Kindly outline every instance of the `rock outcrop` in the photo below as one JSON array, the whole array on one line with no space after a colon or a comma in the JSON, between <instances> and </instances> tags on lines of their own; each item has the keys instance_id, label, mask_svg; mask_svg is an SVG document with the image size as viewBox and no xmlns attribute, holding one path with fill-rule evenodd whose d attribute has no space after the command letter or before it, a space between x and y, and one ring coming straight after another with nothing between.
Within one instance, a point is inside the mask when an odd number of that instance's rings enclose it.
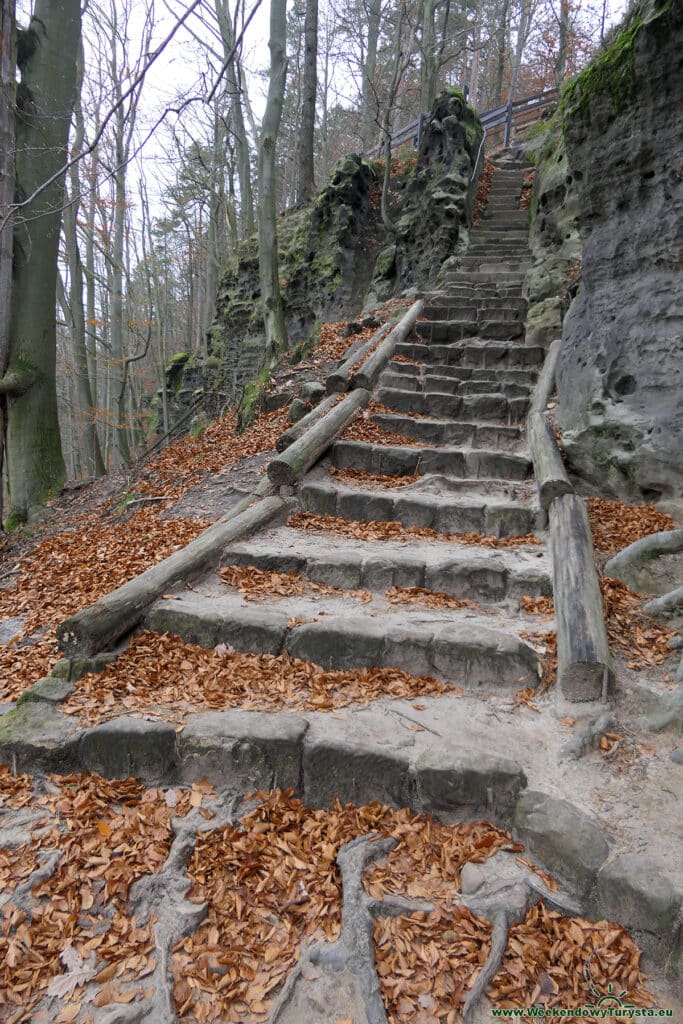
<instances>
[{"instance_id":1,"label":"rock outcrop","mask_svg":"<svg viewBox=\"0 0 683 1024\"><path fill-rule=\"evenodd\" d=\"M593 486L624 499L680 498L683 494L683 315L679 301L683 234L683 51L680 44L683 21L683 6L670 0L643 0L611 47L570 85L563 98L563 126L569 162L580 200L583 229L589 231L583 254L582 285L564 322L564 340L558 366L558 416L573 471Z\"/></svg>"}]
</instances>

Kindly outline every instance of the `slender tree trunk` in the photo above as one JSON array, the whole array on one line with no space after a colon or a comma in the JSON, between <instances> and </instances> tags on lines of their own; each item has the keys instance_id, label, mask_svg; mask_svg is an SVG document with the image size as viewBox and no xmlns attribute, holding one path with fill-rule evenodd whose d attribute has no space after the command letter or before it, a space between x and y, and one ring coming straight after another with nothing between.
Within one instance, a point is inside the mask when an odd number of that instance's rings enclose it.
<instances>
[{"instance_id":1,"label":"slender tree trunk","mask_svg":"<svg viewBox=\"0 0 683 1024\"><path fill-rule=\"evenodd\" d=\"M317 86L318 15L318 0L307 0L304 27L304 70L301 121L299 131L297 204L307 203L313 196L315 189L314 154L314 141Z\"/></svg>"},{"instance_id":2,"label":"slender tree trunk","mask_svg":"<svg viewBox=\"0 0 683 1024\"><path fill-rule=\"evenodd\" d=\"M473 37L472 46L473 49L469 80L469 102L476 107L478 107L479 82L481 51L481 32L482 0L477 0L474 15Z\"/></svg>"},{"instance_id":3,"label":"slender tree trunk","mask_svg":"<svg viewBox=\"0 0 683 1024\"><path fill-rule=\"evenodd\" d=\"M498 52L497 59L496 82L495 94L496 98L496 106L502 103L505 70L508 53L508 38L509 0L503 0L501 9L500 22L497 33L497 48Z\"/></svg>"},{"instance_id":4,"label":"slender tree trunk","mask_svg":"<svg viewBox=\"0 0 683 1024\"><path fill-rule=\"evenodd\" d=\"M58 247L64 189L64 176L70 120L75 94L76 62L81 30L80 0L37 0L31 26L35 48L22 67L22 111L17 124L17 197L28 199L36 189L54 176L55 180L23 208L16 224L19 230L15 253L15 274L13 282L10 357L0 388L8 397L8 426L7 437L10 509L19 521L27 519L30 509L40 504L64 481L65 471L57 411L56 388L56 319L55 312Z\"/></svg>"},{"instance_id":5,"label":"slender tree trunk","mask_svg":"<svg viewBox=\"0 0 683 1024\"><path fill-rule=\"evenodd\" d=\"M100 476L104 474L105 468L99 443L94 415L94 403L89 376L84 303L84 276L78 240L77 223L80 204L80 183L79 164L74 164L69 172L71 195L64 212L64 234L68 257L70 294L69 301L71 316L75 396L74 414L78 422L80 456L89 475ZM79 94L81 86L83 69L82 45L79 49L78 66L77 97L75 105L75 121L76 127L73 143L73 154L79 154L84 141L85 129Z\"/></svg>"},{"instance_id":6,"label":"slender tree trunk","mask_svg":"<svg viewBox=\"0 0 683 1024\"><path fill-rule=\"evenodd\" d=\"M377 112L377 105L375 91L375 76L381 12L381 0L368 0L368 25L366 54L362 69L362 102L361 135L363 151L367 151L376 137Z\"/></svg>"},{"instance_id":7,"label":"slender tree trunk","mask_svg":"<svg viewBox=\"0 0 683 1024\"><path fill-rule=\"evenodd\" d=\"M287 68L286 51L286 0L271 0L269 45L271 58L269 86L259 145L259 262L261 297L266 338L266 364L272 364L287 348L287 334L279 282L278 251L276 224L276 144L282 113Z\"/></svg>"},{"instance_id":8,"label":"slender tree trunk","mask_svg":"<svg viewBox=\"0 0 683 1024\"><path fill-rule=\"evenodd\" d=\"M432 110L436 96L438 73L436 46L436 33L435 22L436 0L423 0L422 11L422 33L420 79L421 77L420 104L421 111L428 112Z\"/></svg>"},{"instance_id":9,"label":"slender tree trunk","mask_svg":"<svg viewBox=\"0 0 683 1024\"><path fill-rule=\"evenodd\" d=\"M570 17L569 0L560 0L559 33L558 53L555 68L555 77L557 89L561 86L567 74L570 30Z\"/></svg>"},{"instance_id":10,"label":"slender tree trunk","mask_svg":"<svg viewBox=\"0 0 683 1024\"><path fill-rule=\"evenodd\" d=\"M11 209L14 198L15 112L15 73L16 51L15 28L15 0L3 0L0 16L0 343L0 379L4 376L9 361L13 247L13 220ZM6 396L0 394L0 530L3 522L3 475L7 413Z\"/></svg>"},{"instance_id":11,"label":"slender tree trunk","mask_svg":"<svg viewBox=\"0 0 683 1024\"><path fill-rule=\"evenodd\" d=\"M514 100L516 94L520 67L525 46L529 31L531 14L531 0L522 0L520 7L520 18L515 49L514 60L510 88L510 99Z\"/></svg>"},{"instance_id":12,"label":"slender tree trunk","mask_svg":"<svg viewBox=\"0 0 683 1024\"><path fill-rule=\"evenodd\" d=\"M392 120L394 107L403 70L402 65L402 42L403 26L406 15L405 3L401 0L395 39L392 78L383 120L382 129L385 166L380 205L382 220L387 233L393 234L394 228L389 209L389 190L391 171L392 137Z\"/></svg>"},{"instance_id":13,"label":"slender tree trunk","mask_svg":"<svg viewBox=\"0 0 683 1024\"><path fill-rule=\"evenodd\" d=\"M240 191L240 216L242 237L252 234L255 229L254 214L254 203L251 176L251 152L245 126L242 102L243 86L243 78L237 54L233 54L228 63L226 74L227 87L230 98L236 150ZM234 47L234 33L228 0L215 0L215 8L223 47L224 59L228 59Z\"/></svg>"}]
</instances>

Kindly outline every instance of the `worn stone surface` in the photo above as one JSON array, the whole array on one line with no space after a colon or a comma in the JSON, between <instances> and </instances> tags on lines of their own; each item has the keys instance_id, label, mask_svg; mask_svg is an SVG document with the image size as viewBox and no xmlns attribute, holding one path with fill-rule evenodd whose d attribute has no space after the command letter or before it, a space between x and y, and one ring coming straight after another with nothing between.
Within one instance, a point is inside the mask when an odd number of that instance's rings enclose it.
<instances>
[{"instance_id":1,"label":"worn stone surface","mask_svg":"<svg viewBox=\"0 0 683 1024\"><path fill-rule=\"evenodd\" d=\"M397 735L394 725L380 714L370 712L362 716L357 714L343 718L320 715L314 716L304 742L303 765L303 778L305 801L315 807L327 807L336 797L343 802L363 803L376 800L396 806L411 802L409 775L410 752L414 742L413 737Z\"/></svg>"},{"instance_id":2,"label":"worn stone surface","mask_svg":"<svg viewBox=\"0 0 683 1024\"><path fill-rule=\"evenodd\" d=\"M0 717L0 763L14 764L18 770L70 771L78 766L78 727L74 720L65 719L53 703L29 700Z\"/></svg>"},{"instance_id":3,"label":"worn stone surface","mask_svg":"<svg viewBox=\"0 0 683 1024\"><path fill-rule=\"evenodd\" d=\"M415 765L419 798L427 808L461 814L464 820L481 817L490 818L502 823L511 818L520 791L526 784L526 778L520 764L477 750L452 749L431 744L417 759Z\"/></svg>"},{"instance_id":4,"label":"worn stone surface","mask_svg":"<svg viewBox=\"0 0 683 1024\"><path fill-rule=\"evenodd\" d=\"M220 788L229 788L241 792L253 789L278 787L300 789L302 741L308 727L307 719L287 713L267 713L235 710L224 712L208 712L190 716L178 740L179 771L183 780L189 782L207 778Z\"/></svg>"},{"instance_id":5,"label":"worn stone surface","mask_svg":"<svg viewBox=\"0 0 683 1024\"><path fill-rule=\"evenodd\" d=\"M633 12L646 21L633 35L632 47L617 39L614 50L580 77L565 100L565 133L569 160L578 188L584 230L589 231L583 254L582 286L567 315L558 367L558 418L573 471L591 484L624 499L679 498L683 492L683 358L683 320L678 293L683 232L683 193L679 185L682 155L683 55L679 42L683 24L682 5L656 0Z\"/></svg>"},{"instance_id":6,"label":"worn stone surface","mask_svg":"<svg viewBox=\"0 0 683 1024\"><path fill-rule=\"evenodd\" d=\"M636 854L622 854L609 862L598 872L595 905L597 915L618 922L631 931L636 941L655 962L663 962L668 956L678 928L678 915L681 903L681 894L677 892L668 877L655 867L645 858Z\"/></svg>"},{"instance_id":7,"label":"worn stone surface","mask_svg":"<svg viewBox=\"0 0 683 1024\"><path fill-rule=\"evenodd\" d=\"M137 776L149 784L172 780L176 764L175 729L167 723L130 716L106 722L85 731L80 742L80 756L83 767L107 777L120 777Z\"/></svg>"},{"instance_id":8,"label":"worn stone surface","mask_svg":"<svg viewBox=\"0 0 683 1024\"><path fill-rule=\"evenodd\" d=\"M533 858L537 858L545 867L575 888L581 898L586 896L593 885L598 872L609 854L609 835L588 816L566 801L554 798L537 791L527 791L520 796L514 814L514 836L524 843Z\"/></svg>"}]
</instances>

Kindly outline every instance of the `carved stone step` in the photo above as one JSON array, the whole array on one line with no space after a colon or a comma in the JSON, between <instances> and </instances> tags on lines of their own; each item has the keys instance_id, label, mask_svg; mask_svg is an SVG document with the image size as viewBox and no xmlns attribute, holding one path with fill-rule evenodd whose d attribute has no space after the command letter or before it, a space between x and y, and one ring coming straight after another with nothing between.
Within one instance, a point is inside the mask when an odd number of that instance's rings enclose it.
<instances>
[{"instance_id":1,"label":"carved stone step","mask_svg":"<svg viewBox=\"0 0 683 1024\"><path fill-rule=\"evenodd\" d=\"M449 610L440 614L421 607L417 615L403 607L392 612L386 609L376 617L369 616L367 607L352 601L315 602L292 598L263 607L244 604L238 594L212 599L190 591L175 600L159 601L148 614L147 627L159 633L167 632L209 648L223 642L242 652L284 654L311 661L327 670L369 667L400 668L415 675L430 675L472 691L483 688L496 691L534 685L538 679L538 654L512 631L498 629L499 619L488 625L485 617ZM309 620L289 627L290 620L298 615ZM310 616L323 610L327 613L312 622Z\"/></svg>"},{"instance_id":2,"label":"carved stone step","mask_svg":"<svg viewBox=\"0 0 683 1024\"><path fill-rule=\"evenodd\" d=\"M489 393L500 390L509 398L514 397L528 397L530 393L530 385L501 380L493 376L483 380L461 379L455 377L434 375L428 374L423 377L408 377L407 375L393 374L386 371L381 376L380 383L382 387L391 389L396 388L413 392L421 392L426 394L434 392L457 395Z\"/></svg>"},{"instance_id":3,"label":"carved stone step","mask_svg":"<svg viewBox=\"0 0 683 1024\"><path fill-rule=\"evenodd\" d=\"M493 367L499 366L523 368L542 366L545 356L545 351L541 346L507 345L501 344L479 345L463 342L450 345L434 343L428 344L410 343L406 342L396 346L396 355L401 355L433 365L439 364L452 366Z\"/></svg>"},{"instance_id":4,"label":"carved stone step","mask_svg":"<svg viewBox=\"0 0 683 1024\"><path fill-rule=\"evenodd\" d=\"M516 397L508 399L502 392L496 392L485 394L457 396L446 393L424 393L382 388L378 392L378 400L387 407L398 412L411 413L444 418L458 419L491 420L507 424L521 422L528 410L529 401L528 397Z\"/></svg>"},{"instance_id":5,"label":"carved stone step","mask_svg":"<svg viewBox=\"0 0 683 1024\"><path fill-rule=\"evenodd\" d=\"M375 413L371 418L385 429L428 444L438 445L461 444L476 448L483 447L509 450L520 445L522 438L522 431L520 427L472 421L458 421L429 418L416 419L398 414Z\"/></svg>"},{"instance_id":6,"label":"carved stone step","mask_svg":"<svg viewBox=\"0 0 683 1024\"><path fill-rule=\"evenodd\" d=\"M442 478L437 478L434 486L440 488L441 493L430 493L425 486L419 491L396 494L322 483L305 483L299 492L303 509L316 513L341 516L350 520L361 521L377 520L382 521L396 520L405 526L418 526L429 527L440 533L474 532L497 536L524 535L540 528L542 516L539 509L523 503L520 498L526 493L522 485L495 486L495 482L477 481L461 481L459 491L455 497L443 492L441 485Z\"/></svg>"},{"instance_id":7,"label":"carved stone step","mask_svg":"<svg viewBox=\"0 0 683 1024\"><path fill-rule=\"evenodd\" d=\"M526 595L539 596L552 594L550 563L541 549L487 549L453 543L446 546L417 540L409 546L397 541L389 541L379 544L337 536L332 547L321 549L319 534L284 527L231 546L224 552L223 563L255 567L263 571L298 574L320 584L348 589L359 588L382 593L392 587L421 587L486 604L492 604Z\"/></svg>"},{"instance_id":8,"label":"carved stone step","mask_svg":"<svg viewBox=\"0 0 683 1024\"><path fill-rule=\"evenodd\" d=\"M528 456L493 450L446 447L402 447L398 445L376 445L358 441L338 441L331 448L329 453L332 464L339 468L355 468L369 473L394 476L440 474L463 478L485 478L522 481L530 477L533 470Z\"/></svg>"}]
</instances>

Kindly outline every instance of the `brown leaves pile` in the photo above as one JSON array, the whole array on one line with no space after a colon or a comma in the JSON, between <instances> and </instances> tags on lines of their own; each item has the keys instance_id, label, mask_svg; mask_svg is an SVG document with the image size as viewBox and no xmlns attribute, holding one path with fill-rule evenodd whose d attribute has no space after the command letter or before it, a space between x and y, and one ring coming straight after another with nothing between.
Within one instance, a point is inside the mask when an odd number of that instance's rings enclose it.
<instances>
[{"instance_id":1,"label":"brown leaves pile","mask_svg":"<svg viewBox=\"0 0 683 1024\"><path fill-rule=\"evenodd\" d=\"M320 515L308 512L300 512L286 520L289 527L324 532L332 532L359 540L402 541L408 542L416 539L473 545L494 548L512 548L520 546L537 546L541 543L535 535L529 534L520 536L498 537L474 533L442 534L428 527L406 527L396 520L378 521L351 521L339 516Z\"/></svg>"},{"instance_id":2,"label":"brown leaves pile","mask_svg":"<svg viewBox=\"0 0 683 1024\"><path fill-rule=\"evenodd\" d=\"M382 474L375 474L351 467L338 468L330 466L329 475L338 479L343 483L373 484L391 488L404 486L417 482L420 478L418 474L401 476Z\"/></svg>"},{"instance_id":3,"label":"brown leaves pile","mask_svg":"<svg viewBox=\"0 0 683 1024\"><path fill-rule=\"evenodd\" d=\"M31 796L30 806L44 815L35 825L45 831L32 833L31 841L12 853L24 856L24 866L17 864L13 883L26 880L26 857L36 863L38 850L59 850L60 858L53 875L33 888L35 903L30 917L12 902L4 904L0 940L0 1018L10 1020L19 1008L27 1012L43 997L52 979L63 973L59 955L70 945L87 961L94 953L98 964L92 981L122 984L141 979L154 969L152 923L140 928L126 906L131 884L141 876L156 872L166 860L172 838L170 817L186 815L192 803L191 793L178 791L171 802L161 790L146 789L135 779L112 781L95 775L78 774L66 777L49 776L49 793ZM109 1000L106 993L99 1005L116 1000L116 990L111 986ZM72 1020L73 1004L56 1019ZM3 770L0 789L4 795L8 787L7 773Z\"/></svg>"},{"instance_id":4,"label":"brown leaves pile","mask_svg":"<svg viewBox=\"0 0 683 1024\"><path fill-rule=\"evenodd\" d=\"M609 554L613 554L637 540L655 533L675 529L676 525L671 517L654 509L652 505L627 505L617 501L612 501L596 498L588 498L588 514L592 531L594 544L597 550Z\"/></svg>"},{"instance_id":5,"label":"brown leaves pile","mask_svg":"<svg viewBox=\"0 0 683 1024\"><path fill-rule=\"evenodd\" d=\"M600 997L595 994L594 988L600 993L625 991L624 1002L650 1007L654 1000L645 987L645 981L639 966L641 952L623 927L605 921L591 922L582 918L567 918L539 903L529 911L524 922L513 927L501 970L487 993L497 1007L523 1007L539 1002L548 1007L573 1008L595 1004ZM597 1016L580 1018L597 1021Z\"/></svg>"},{"instance_id":6,"label":"brown leaves pile","mask_svg":"<svg viewBox=\"0 0 683 1024\"><path fill-rule=\"evenodd\" d=\"M485 158L484 168L479 179L475 200L474 216L473 219L474 224L478 224L481 218L483 211L487 205L493 181L493 177L495 172L495 166L489 158Z\"/></svg>"},{"instance_id":7,"label":"brown leaves pile","mask_svg":"<svg viewBox=\"0 0 683 1024\"><path fill-rule=\"evenodd\" d=\"M520 600L519 604L520 610L528 614L547 616L554 616L554 608L553 599L548 596L531 597L530 595L523 595Z\"/></svg>"},{"instance_id":8,"label":"brown leaves pile","mask_svg":"<svg viewBox=\"0 0 683 1024\"><path fill-rule=\"evenodd\" d=\"M391 362L396 362L419 366L425 365L424 360L413 359L402 354L394 354L391 358Z\"/></svg>"},{"instance_id":9,"label":"brown leaves pile","mask_svg":"<svg viewBox=\"0 0 683 1024\"><path fill-rule=\"evenodd\" d=\"M620 651L626 656L629 669L638 669L659 664L673 654L667 642L674 636L673 631L661 625L642 611L643 598L631 590L618 580L603 576L600 580L609 642L612 648Z\"/></svg>"},{"instance_id":10,"label":"brown leaves pile","mask_svg":"<svg viewBox=\"0 0 683 1024\"><path fill-rule=\"evenodd\" d=\"M456 610L466 608L482 612L481 607L475 602L469 599L459 599L444 592L434 591L420 587L399 587L393 586L385 593L390 604L415 604L434 609L447 608Z\"/></svg>"},{"instance_id":11,"label":"brown leaves pile","mask_svg":"<svg viewBox=\"0 0 683 1024\"><path fill-rule=\"evenodd\" d=\"M371 832L394 836L400 843L383 864L371 867L367 874L367 888L377 899L389 892L440 899L450 908L462 865L468 860L481 861L511 842L506 833L486 823L447 827L406 809L395 811L376 802L360 808L337 803L330 809L312 810L286 792L258 793L263 803L241 820L239 828L230 827L200 836L188 869L194 884L189 897L209 904L208 916L193 936L178 945L174 958L175 995L180 1017L201 1022L265 1020L275 991L295 964L301 942L314 937L333 942L338 937L341 920L340 880L335 861L339 848L354 837ZM391 1021L397 1021L396 1008L402 993L429 982L430 964L422 960L419 943L407 952L409 971L402 979L394 974L394 950L381 938L381 928L376 958ZM460 949L461 962L477 966L486 953L487 926L479 926L483 942L473 953ZM449 969L444 956L439 965L443 973Z\"/></svg>"},{"instance_id":12,"label":"brown leaves pile","mask_svg":"<svg viewBox=\"0 0 683 1024\"><path fill-rule=\"evenodd\" d=\"M125 712L144 712L161 716L166 720L180 723L188 712L210 709L238 708L267 711L287 709L327 711L384 698L411 698L454 692L448 685L428 676L414 676L395 668L362 668L347 670L326 670L312 662L283 655L258 655L234 652L220 646L215 652L170 636L143 632L133 638L118 660L98 674L87 674L76 685L76 689L62 706L66 714L83 716L92 723L119 716Z\"/></svg>"},{"instance_id":13,"label":"brown leaves pile","mask_svg":"<svg viewBox=\"0 0 683 1024\"><path fill-rule=\"evenodd\" d=\"M200 439L185 437L169 445L159 457L148 462L135 483L138 492L164 497L163 501L139 508L123 521L94 512L73 519L70 531L47 537L20 561L10 587L0 593L0 616L27 616L22 632L6 645L0 645L0 700L16 699L25 688L47 673L58 657L54 628L65 618L154 565L195 538L209 523L162 517L163 512L208 473L222 472L242 459L272 448L281 432L285 413L266 414L239 437L235 435L236 418L232 414L213 423ZM37 641L25 646L20 642L41 630Z\"/></svg>"},{"instance_id":14,"label":"brown leaves pile","mask_svg":"<svg viewBox=\"0 0 683 1024\"><path fill-rule=\"evenodd\" d=\"M422 447L422 442L403 434L385 429L372 418L372 412L379 411L367 409L364 413L359 414L346 428L341 435L341 440L349 440L362 441L373 444L382 445L397 445L405 447Z\"/></svg>"},{"instance_id":15,"label":"brown leaves pile","mask_svg":"<svg viewBox=\"0 0 683 1024\"><path fill-rule=\"evenodd\" d=\"M367 603L372 600L372 595L366 590L346 590L315 582L295 573L278 572L263 570L251 566L247 567L232 565L220 569L219 575L223 582L238 589L246 601L259 601L269 598L277 598L310 594L352 597Z\"/></svg>"},{"instance_id":16,"label":"brown leaves pile","mask_svg":"<svg viewBox=\"0 0 683 1024\"><path fill-rule=\"evenodd\" d=\"M365 874L366 889L376 899L396 893L434 902L435 912L375 921L377 971L390 1024L430 1021L454 1024L474 971L483 964L489 952L490 926L454 903L461 868L467 861L482 862L500 849L520 850L505 832L484 822L446 826L427 816L372 803L360 808L336 803L330 809L312 810L286 792L257 793L263 802L241 820L240 825L200 835L188 868L194 885L189 898L208 903L208 915L195 934L177 945L173 961L176 1003L181 1019L195 1022L266 1020L275 993L296 962L301 942L337 939L341 920L340 880L335 861L340 846L359 835L371 833L397 838L398 845L383 862L372 865ZM590 1000L590 984L605 989L609 983L627 990L630 1001L651 1005L638 966L639 951L623 929L609 924L566 919L538 904L514 930L502 968L488 993L496 1006L527 1006L547 974L556 1005L579 1005Z\"/></svg>"},{"instance_id":17,"label":"brown leaves pile","mask_svg":"<svg viewBox=\"0 0 683 1024\"><path fill-rule=\"evenodd\" d=\"M532 168L526 171L523 179L520 199L519 204L519 209L528 209L531 204L532 192L536 174L535 168Z\"/></svg>"},{"instance_id":18,"label":"brown leaves pile","mask_svg":"<svg viewBox=\"0 0 683 1024\"><path fill-rule=\"evenodd\" d=\"M542 673L540 682L537 688L520 691L519 697L521 703L527 703L527 697L535 697L546 691L555 681L557 673L557 636L555 631L540 632L520 631L519 636L533 646L540 654Z\"/></svg>"}]
</instances>

